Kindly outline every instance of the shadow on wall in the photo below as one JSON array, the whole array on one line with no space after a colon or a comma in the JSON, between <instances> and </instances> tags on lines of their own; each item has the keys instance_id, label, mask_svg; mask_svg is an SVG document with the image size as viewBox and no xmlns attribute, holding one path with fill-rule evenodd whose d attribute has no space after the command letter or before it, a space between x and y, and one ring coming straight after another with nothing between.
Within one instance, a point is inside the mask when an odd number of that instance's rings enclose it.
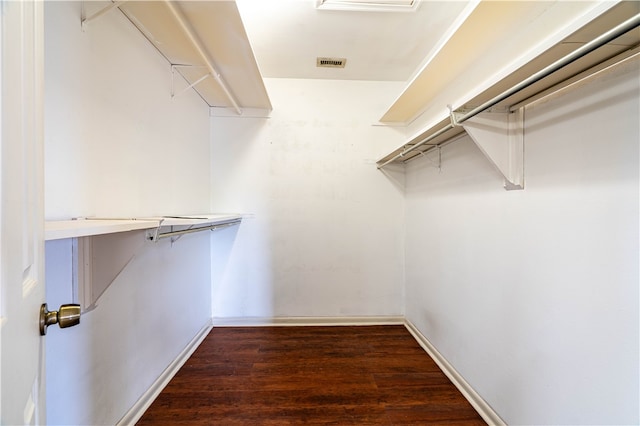
<instances>
[{"instance_id":1,"label":"shadow on wall","mask_svg":"<svg viewBox=\"0 0 640 426\"><path fill-rule=\"evenodd\" d=\"M68 360L73 365L78 365L78 355L88 353L89 348L82 345L80 326L62 330L55 326L49 328L47 332L46 345L47 358L46 365L47 405L46 403L48 423L64 417L59 407L66 407L66 400L70 398L77 401L81 399L83 390L78 386L67 386L63 393L53 387L54 383L65 383L68 379L66 369L52 366L51 361L59 358ZM72 239L62 239L61 240L47 241L45 245L46 299L50 310L57 310L59 305L73 302L72 285ZM93 409L85 405L79 408L89 412Z\"/></svg>"},{"instance_id":2,"label":"shadow on wall","mask_svg":"<svg viewBox=\"0 0 640 426\"><path fill-rule=\"evenodd\" d=\"M212 283L212 316L215 323L221 321L225 323L241 318L270 317L274 316L273 259L269 234L269 215L264 213L268 200L268 179L252 181L246 173L268 174L268 166L265 162L269 151L269 142L258 143L269 124L269 118L213 118L211 122L212 144L212 190L213 212L238 212L244 215L241 225L213 232L211 239L212 255L211 265Z\"/></svg>"},{"instance_id":3,"label":"shadow on wall","mask_svg":"<svg viewBox=\"0 0 640 426\"><path fill-rule=\"evenodd\" d=\"M114 424L123 416L201 329L209 324L211 313L211 299L210 236L204 233L186 235L173 244L168 240L144 243L131 260L99 298L96 309L83 313L80 326L63 330L53 327L47 337L46 383L47 387L47 419L50 424ZM72 239L46 242L46 265L47 299L51 308L76 300L73 289ZM141 232L137 237L145 239Z\"/></svg>"},{"instance_id":4,"label":"shadow on wall","mask_svg":"<svg viewBox=\"0 0 640 426\"><path fill-rule=\"evenodd\" d=\"M215 324L216 319L225 318L225 321L242 316L252 316L269 317L273 316L274 299L271 254L266 236L266 219L255 218L251 215L246 215L240 225L219 230L213 233L211 239L212 316Z\"/></svg>"}]
</instances>

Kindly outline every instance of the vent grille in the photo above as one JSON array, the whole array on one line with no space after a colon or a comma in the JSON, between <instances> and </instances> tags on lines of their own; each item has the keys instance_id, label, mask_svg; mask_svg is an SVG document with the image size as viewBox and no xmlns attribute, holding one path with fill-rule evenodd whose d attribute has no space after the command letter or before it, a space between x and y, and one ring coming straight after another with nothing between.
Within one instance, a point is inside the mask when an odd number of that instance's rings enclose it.
<instances>
[{"instance_id":1,"label":"vent grille","mask_svg":"<svg viewBox=\"0 0 640 426\"><path fill-rule=\"evenodd\" d=\"M320 10L339 10L346 11L369 12L412 12L416 10L419 4L419 0L316 0L316 8Z\"/></svg>"},{"instance_id":2,"label":"vent grille","mask_svg":"<svg viewBox=\"0 0 640 426\"><path fill-rule=\"evenodd\" d=\"M318 57L317 60L316 65L317 67L340 68L344 68L346 64L346 58L334 58L322 57Z\"/></svg>"}]
</instances>

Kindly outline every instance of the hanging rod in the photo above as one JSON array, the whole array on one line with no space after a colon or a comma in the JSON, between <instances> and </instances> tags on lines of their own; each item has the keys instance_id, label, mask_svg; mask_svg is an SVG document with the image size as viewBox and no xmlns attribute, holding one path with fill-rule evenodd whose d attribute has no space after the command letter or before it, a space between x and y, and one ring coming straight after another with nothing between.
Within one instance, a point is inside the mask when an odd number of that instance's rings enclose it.
<instances>
[{"instance_id":1,"label":"hanging rod","mask_svg":"<svg viewBox=\"0 0 640 426\"><path fill-rule=\"evenodd\" d=\"M380 169L393 162L414 151L421 146L451 130L458 125L472 118L478 114L492 107L516 93L537 82L575 61L608 43L616 38L640 25L640 13L632 17L558 60L502 93L487 101L479 106L472 109L456 119L456 124L450 123L446 126L386 161L382 164L376 167Z\"/></svg>"},{"instance_id":2,"label":"hanging rod","mask_svg":"<svg viewBox=\"0 0 640 426\"><path fill-rule=\"evenodd\" d=\"M150 241L156 241L163 238L171 237L176 236L208 230L213 231L236 225L241 223L241 219L237 219L227 222L218 224L214 224L207 226L192 228L176 231L172 231L164 233L159 233L160 226L155 231L149 232L148 231L147 238Z\"/></svg>"},{"instance_id":3,"label":"hanging rod","mask_svg":"<svg viewBox=\"0 0 640 426\"><path fill-rule=\"evenodd\" d=\"M166 4L176 20L195 48L211 74L219 84L228 99L232 104L234 109L238 115L242 115L242 111L239 106L238 103L225 82L213 65L207 54L203 48L199 40L191 28L187 23L186 20L182 14L170 0L165 0L165 4Z\"/></svg>"}]
</instances>

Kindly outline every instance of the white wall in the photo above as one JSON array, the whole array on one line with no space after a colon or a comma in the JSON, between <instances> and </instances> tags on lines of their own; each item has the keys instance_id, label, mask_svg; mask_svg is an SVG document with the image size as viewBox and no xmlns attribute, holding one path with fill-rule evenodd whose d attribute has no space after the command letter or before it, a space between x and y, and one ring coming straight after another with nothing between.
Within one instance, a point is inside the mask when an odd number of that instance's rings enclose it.
<instances>
[{"instance_id":1,"label":"white wall","mask_svg":"<svg viewBox=\"0 0 640 426\"><path fill-rule=\"evenodd\" d=\"M47 219L93 216L129 217L162 214L206 213L210 207L209 118L207 106L192 91L173 101L170 97L170 66L118 10L114 10L90 24L84 33L80 27L80 2L45 2L45 209ZM134 257L99 300L97 309L83 315L80 326L65 331L52 327L47 336L47 415L49 424L115 424L211 317L210 235L204 233L185 236L172 246L168 240L154 244L145 242L142 234ZM51 309L71 300L70 239L46 243L48 302ZM104 3L84 2L89 14Z\"/></svg>"},{"instance_id":2,"label":"white wall","mask_svg":"<svg viewBox=\"0 0 640 426\"><path fill-rule=\"evenodd\" d=\"M217 211L236 211L252 215L243 222L229 257L213 258L213 317L344 317L401 315L403 311L403 184L401 175L389 180L375 168L375 160L402 142L403 136L397 130L371 125L402 88L398 83L279 79L267 79L265 83L274 108L270 118L211 118L213 207ZM214 247L229 247L234 231L214 237Z\"/></svg>"},{"instance_id":3,"label":"white wall","mask_svg":"<svg viewBox=\"0 0 640 426\"><path fill-rule=\"evenodd\" d=\"M639 237L639 71L636 65L590 82L589 84L527 108L525 118L525 191L504 192L501 180L468 137L442 149L442 173L423 160L413 161L406 169L406 315L508 424L637 424L639 420Z\"/></svg>"},{"instance_id":4,"label":"white wall","mask_svg":"<svg viewBox=\"0 0 640 426\"><path fill-rule=\"evenodd\" d=\"M98 215L131 217L143 215L201 213L209 209L209 145L203 142L209 138L208 107L192 90L172 100L170 96L171 84L170 65L117 9L88 24L86 32L82 32L79 23L81 2L46 2L45 73L46 132L45 137L45 214L48 219ZM103 3L86 3L87 15L100 8Z\"/></svg>"}]
</instances>

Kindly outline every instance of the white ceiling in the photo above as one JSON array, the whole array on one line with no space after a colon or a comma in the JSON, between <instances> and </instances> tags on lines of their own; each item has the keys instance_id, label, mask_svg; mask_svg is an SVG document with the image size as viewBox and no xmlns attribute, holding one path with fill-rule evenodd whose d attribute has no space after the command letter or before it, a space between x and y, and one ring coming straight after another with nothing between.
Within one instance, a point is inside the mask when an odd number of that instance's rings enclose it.
<instances>
[{"instance_id":1,"label":"white ceiling","mask_svg":"<svg viewBox=\"0 0 640 426\"><path fill-rule=\"evenodd\" d=\"M421 1L414 12L342 11L316 9L316 0L236 0L237 5L260 70L264 78L283 78L408 81L469 3L468 1ZM316 68L316 57L336 57L348 59L344 69Z\"/></svg>"}]
</instances>

